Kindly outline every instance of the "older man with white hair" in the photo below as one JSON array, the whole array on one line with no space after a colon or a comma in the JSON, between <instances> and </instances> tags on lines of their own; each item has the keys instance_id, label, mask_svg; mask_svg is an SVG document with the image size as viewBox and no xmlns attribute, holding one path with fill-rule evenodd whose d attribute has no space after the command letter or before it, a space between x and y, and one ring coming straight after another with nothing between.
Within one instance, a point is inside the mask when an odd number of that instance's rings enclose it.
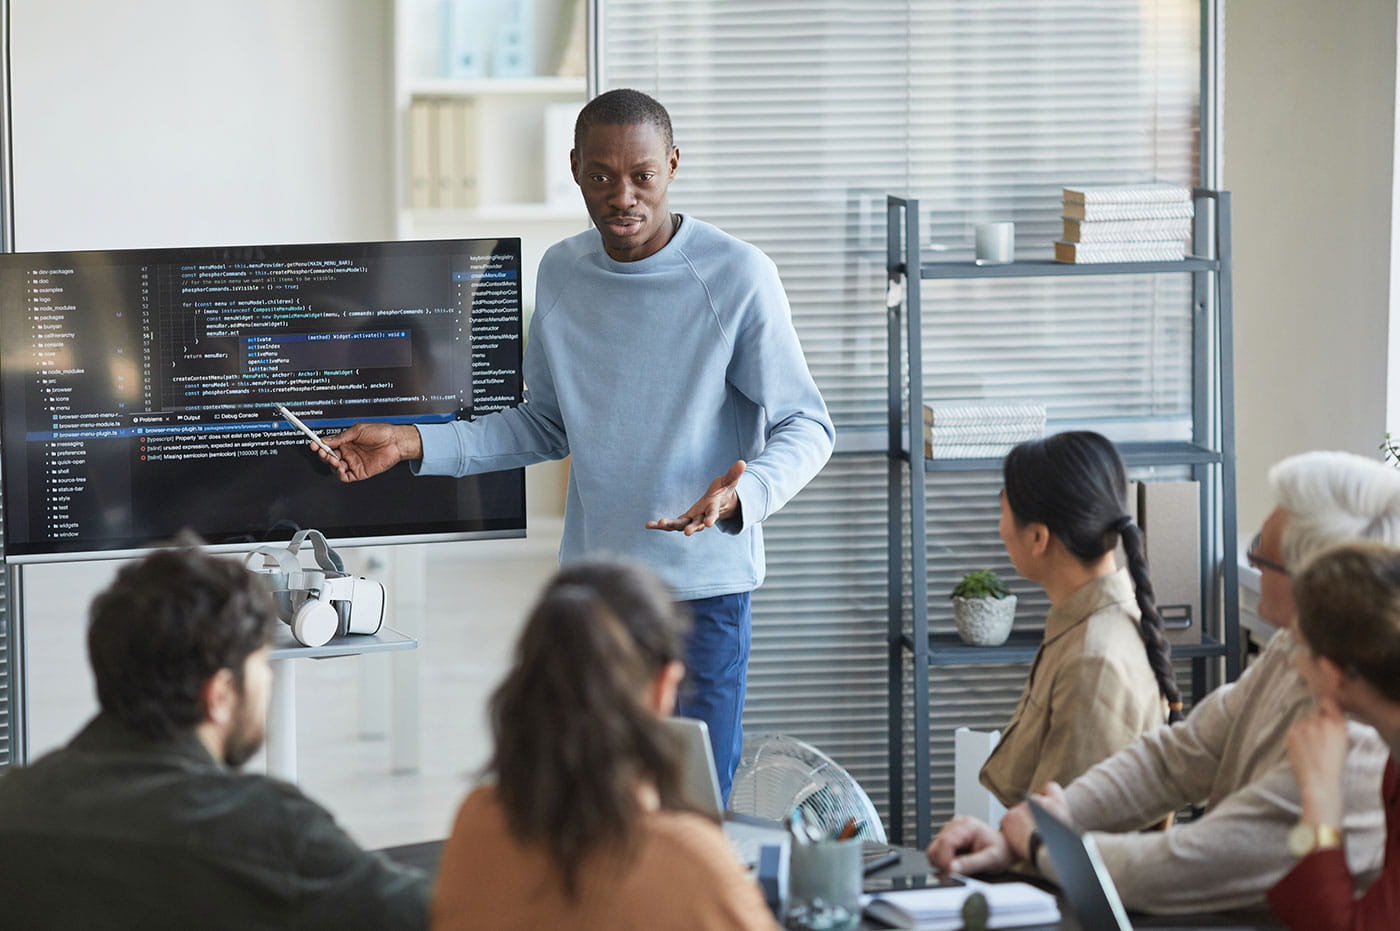
<instances>
[{"instance_id":1,"label":"older man with white hair","mask_svg":"<svg viewBox=\"0 0 1400 931\"><path fill-rule=\"evenodd\" d=\"M1286 757L1284 734L1316 707L1307 686L1294 667L1295 645L1287 629L1295 615L1289 576L1320 550L1337 543L1369 538L1400 545L1400 472L1376 461L1341 452L1310 452L1279 462L1268 475L1277 504L1249 550L1248 559L1261 573L1260 616L1281 629L1240 679L1207 695L1183 722L1149 733L1061 789L1052 783L1045 791L1047 804L1091 835L1127 907L1148 912L1175 913L1261 906L1268 889L1303 855L1320 846L1343 844L1353 875L1368 883L1380 868L1385 831L1379 788L1388 750L1372 728L1351 723L1345 781L1345 823L1325 836L1301 837L1299 792ZM962 815L946 824L927 853L936 866L965 873L1004 869L1015 860L1026 860L1054 880L1054 866L1042 855L1026 805L1009 811L999 830ZM1144 830L1185 805L1205 805L1203 816L1164 831Z\"/></svg>"}]
</instances>

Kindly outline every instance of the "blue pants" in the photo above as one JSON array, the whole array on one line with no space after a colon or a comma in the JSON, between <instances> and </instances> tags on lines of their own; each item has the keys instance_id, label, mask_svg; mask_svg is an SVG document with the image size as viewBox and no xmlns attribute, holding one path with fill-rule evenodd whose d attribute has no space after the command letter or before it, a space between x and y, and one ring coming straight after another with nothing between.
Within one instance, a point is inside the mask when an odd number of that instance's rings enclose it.
<instances>
[{"instance_id":1,"label":"blue pants","mask_svg":"<svg viewBox=\"0 0 1400 931\"><path fill-rule=\"evenodd\" d=\"M693 615L693 626L686 645L686 675L679 692L677 712L680 716L701 719L707 723L714 753L721 796L727 803L734 774L742 752L742 713L746 690L746 676L751 640L750 593L746 592L681 602Z\"/></svg>"}]
</instances>

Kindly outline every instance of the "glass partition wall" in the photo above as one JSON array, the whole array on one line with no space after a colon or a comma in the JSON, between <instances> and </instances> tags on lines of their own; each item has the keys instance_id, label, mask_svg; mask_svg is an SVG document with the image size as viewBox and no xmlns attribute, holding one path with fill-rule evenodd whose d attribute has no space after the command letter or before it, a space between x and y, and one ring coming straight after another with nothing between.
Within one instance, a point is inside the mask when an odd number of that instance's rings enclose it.
<instances>
[{"instance_id":1,"label":"glass partition wall","mask_svg":"<svg viewBox=\"0 0 1400 931\"><path fill-rule=\"evenodd\" d=\"M700 217L762 248L779 266L805 352L838 426L837 454L819 478L766 525L768 580L754 598L754 637L745 731L779 731L809 740L849 768L888 815L888 522L886 508L885 195L892 193L920 198L926 248L969 259L976 222L1014 220L1018 258L1049 257L1060 230L1062 186L1160 179L1192 186L1202 183L1201 103L1204 19L1212 6L1193 0L1116 0L1088 5L1070 0L869 0L594 0L594 90L632 86L657 96L671 111L682 164L671 194L673 208ZM1088 420L1117 439L1180 439L1190 436L1192 369L1190 276L951 281L924 288L924 383L928 397L1042 401L1056 428ZM969 568L996 568L1021 598L1017 629L1039 630L1048 606L1038 588L1015 577L996 534L1000 476L989 471L928 475L930 629L952 630L947 591ZM936 823L952 811L952 729L996 729L1008 720L1028 667L1007 665L940 671L932 690L932 814Z\"/></svg>"}]
</instances>

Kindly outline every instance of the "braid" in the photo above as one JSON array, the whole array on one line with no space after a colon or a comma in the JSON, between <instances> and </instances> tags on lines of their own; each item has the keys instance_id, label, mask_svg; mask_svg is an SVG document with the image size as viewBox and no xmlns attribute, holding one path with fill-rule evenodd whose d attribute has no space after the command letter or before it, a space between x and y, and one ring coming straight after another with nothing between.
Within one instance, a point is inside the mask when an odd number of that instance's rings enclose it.
<instances>
[{"instance_id":1,"label":"braid","mask_svg":"<svg viewBox=\"0 0 1400 931\"><path fill-rule=\"evenodd\" d=\"M1140 630L1149 663L1157 680L1161 694L1166 698L1169 706L1168 723L1174 723L1183 719L1181 697L1170 661L1170 648L1164 636L1162 619L1155 605L1153 588L1148 573L1147 561L1144 554L1141 528L1127 515L1116 521L1112 528L1120 535L1127 557L1129 571L1132 578L1141 615Z\"/></svg>"}]
</instances>

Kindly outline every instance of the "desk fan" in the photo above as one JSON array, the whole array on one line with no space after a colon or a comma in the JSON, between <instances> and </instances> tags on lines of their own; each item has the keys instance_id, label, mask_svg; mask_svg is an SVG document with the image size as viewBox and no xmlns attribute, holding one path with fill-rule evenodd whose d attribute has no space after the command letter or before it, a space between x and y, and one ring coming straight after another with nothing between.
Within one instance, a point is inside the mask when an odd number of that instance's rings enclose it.
<instances>
[{"instance_id":1,"label":"desk fan","mask_svg":"<svg viewBox=\"0 0 1400 931\"><path fill-rule=\"evenodd\" d=\"M785 735L767 734L747 746L734 776L729 805L732 811L785 822L795 807L800 807L808 824L815 825L825 836L834 836L852 817L857 822L857 837L883 844L887 842L885 831L873 803L855 779L843 768L819 750L803 741Z\"/></svg>"}]
</instances>

